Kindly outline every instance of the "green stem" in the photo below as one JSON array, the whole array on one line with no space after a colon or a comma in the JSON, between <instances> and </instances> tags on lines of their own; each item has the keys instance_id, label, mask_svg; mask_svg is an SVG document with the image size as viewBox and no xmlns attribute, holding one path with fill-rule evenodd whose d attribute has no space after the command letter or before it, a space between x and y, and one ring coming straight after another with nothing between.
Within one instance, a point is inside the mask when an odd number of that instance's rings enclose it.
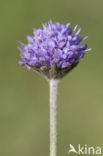
<instances>
[{"instance_id":1,"label":"green stem","mask_svg":"<svg viewBox=\"0 0 103 156\"><path fill-rule=\"evenodd\" d=\"M56 156L57 150L57 92L58 84L58 80L55 80L53 79L49 81L50 87L50 156Z\"/></svg>"}]
</instances>

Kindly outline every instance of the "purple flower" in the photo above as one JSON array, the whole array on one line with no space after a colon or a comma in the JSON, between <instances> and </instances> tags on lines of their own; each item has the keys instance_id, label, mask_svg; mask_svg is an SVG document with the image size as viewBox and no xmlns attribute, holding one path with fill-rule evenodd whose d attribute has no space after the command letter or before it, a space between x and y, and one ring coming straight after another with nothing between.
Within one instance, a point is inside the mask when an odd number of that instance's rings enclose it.
<instances>
[{"instance_id":1,"label":"purple flower","mask_svg":"<svg viewBox=\"0 0 103 156\"><path fill-rule=\"evenodd\" d=\"M73 28L69 27L70 23L67 23L66 27L64 24L57 23L53 24L51 20L50 21L44 24L42 29L34 29L33 32L34 35L31 37L32 36L27 36L28 44L24 45L24 44L20 42L21 45L22 46L17 48L21 51L21 57L22 61L19 61L20 65L24 66L31 70L36 71L37 71L44 74L47 78L52 79L52 78L57 79L61 78L62 77L72 69L79 63L80 59L84 57L86 51L92 50L91 49L87 49L87 44L82 44L81 46L81 41L83 41L89 37L87 36L83 38L78 34L80 34L81 28L78 29L76 33L76 30L78 26L78 25L75 26L73 30L71 29Z\"/></svg>"}]
</instances>

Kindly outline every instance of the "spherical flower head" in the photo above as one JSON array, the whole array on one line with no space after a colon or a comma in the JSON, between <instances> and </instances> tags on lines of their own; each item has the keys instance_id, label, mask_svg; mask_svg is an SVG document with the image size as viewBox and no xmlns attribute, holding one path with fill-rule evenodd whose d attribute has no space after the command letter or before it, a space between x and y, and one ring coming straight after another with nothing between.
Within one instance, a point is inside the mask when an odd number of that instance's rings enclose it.
<instances>
[{"instance_id":1,"label":"spherical flower head","mask_svg":"<svg viewBox=\"0 0 103 156\"><path fill-rule=\"evenodd\" d=\"M81 28L79 28L76 32L78 25L75 26L73 30L72 29L69 25L71 24L69 23L66 24L66 25L58 23L52 23L51 19L50 21L44 24L42 29L34 29L33 32L33 36L27 36L28 44L24 45L24 44L20 42L21 45L22 46L17 48L21 51L21 57L22 61L19 61L20 65L26 67L31 70L36 71L43 74L44 75L49 79L59 79L61 78L74 68L80 61L84 56L86 51L88 51L92 49L87 49L87 44L82 44L81 46L81 41L82 41L88 38L88 36L87 36L83 38L79 35L81 30Z\"/></svg>"}]
</instances>

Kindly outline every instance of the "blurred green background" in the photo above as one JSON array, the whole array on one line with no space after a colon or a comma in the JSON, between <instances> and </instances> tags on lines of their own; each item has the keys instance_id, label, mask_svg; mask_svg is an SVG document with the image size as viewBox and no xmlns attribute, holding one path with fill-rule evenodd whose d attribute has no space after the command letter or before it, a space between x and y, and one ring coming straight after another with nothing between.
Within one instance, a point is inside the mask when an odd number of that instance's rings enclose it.
<instances>
[{"instance_id":1,"label":"blurred green background","mask_svg":"<svg viewBox=\"0 0 103 156\"><path fill-rule=\"evenodd\" d=\"M16 0L0 0L0 72L0 143L0 156L49 156L49 89L47 81L35 73L27 70L18 65L19 56L20 52L16 49L18 45L17 40L20 40L26 43L26 35L32 35L32 29L40 27L42 23L48 21L50 18L54 21L58 21L64 23L71 21L73 27L78 23L82 28L82 35L89 35L89 39L86 41L89 47L94 49L93 51L88 53L76 69L66 76L59 85L58 104L58 156L68 156L69 145L71 142L76 148L79 143L83 145L87 144L91 146L101 146L103 150L103 36L102 38L103 30L103 1L91 0Z\"/></svg>"}]
</instances>

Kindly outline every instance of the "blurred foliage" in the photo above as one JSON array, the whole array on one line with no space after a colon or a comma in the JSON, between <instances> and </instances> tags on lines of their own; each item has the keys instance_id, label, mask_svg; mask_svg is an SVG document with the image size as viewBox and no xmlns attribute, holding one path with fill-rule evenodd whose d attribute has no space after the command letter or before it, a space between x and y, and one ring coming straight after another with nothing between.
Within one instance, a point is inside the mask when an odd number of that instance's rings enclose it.
<instances>
[{"instance_id":1,"label":"blurred foliage","mask_svg":"<svg viewBox=\"0 0 103 156\"><path fill-rule=\"evenodd\" d=\"M40 76L19 66L18 63L20 53L17 49L18 44L16 40L20 40L26 43L26 37L28 34L32 34L32 29L40 27L42 23L49 20L50 18L54 21L58 21L64 23L71 21L72 25L78 24L83 28L82 34L89 35L89 39L87 40L89 47L93 48L93 51L88 53L76 69L66 76L59 85L58 104L58 156L67 156L70 143L76 146L80 143L82 145L86 144L90 145L103 147L103 76L103 46L102 42L103 26L103 1L91 0L85 0L87 1L79 0L15 0L1 0L0 3L0 72L1 70L0 79L0 156L38 156L40 155L45 156L49 155L49 91L48 84L43 77Z\"/></svg>"}]
</instances>

